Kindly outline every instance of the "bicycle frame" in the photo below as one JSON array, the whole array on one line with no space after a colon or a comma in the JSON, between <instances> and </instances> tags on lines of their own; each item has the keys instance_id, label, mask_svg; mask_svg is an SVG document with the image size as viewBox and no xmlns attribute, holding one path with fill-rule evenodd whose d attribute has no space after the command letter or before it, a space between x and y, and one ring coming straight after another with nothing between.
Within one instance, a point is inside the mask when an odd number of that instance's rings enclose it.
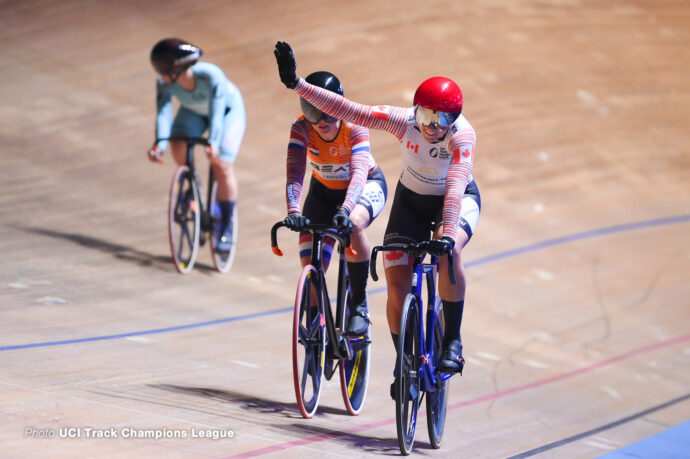
<instances>
[{"instance_id":1,"label":"bicycle frame","mask_svg":"<svg viewBox=\"0 0 690 459\"><path fill-rule=\"evenodd\" d=\"M373 248L371 259L371 274L374 281L378 280L375 265L378 251L401 251L413 255L412 278L410 292L415 296L419 305L417 309L418 320L420 325L418 338L421 346L420 352L421 358L420 366L423 370L420 376L420 387L423 392L431 392L436 391L440 384L453 375L436 373L430 353L434 348L436 337L434 333L438 317L434 307L437 300L437 292L436 287L438 271L438 257L430 254L430 261L426 263L422 262L427 254L425 243L416 244L379 246ZM450 281L454 284L456 280L453 268L453 256L451 250L448 254L448 266ZM424 320L424 304L422 292L424 281L426 279L427 293L426 320Z\"/></svg>"},{"instance_id":2,"label":"bicycle frame","mask_svg":"<svg viewBox=\"0 0 690 459\"><path fill-rule=\"evenodd\" d=\"M349 234L342 234L327 225L308 225L302 229L312 234L312 250L310 262L304 266L298 284L293 313L292 350L293 383L298 407L303 417L310 419L317 410L322 387L321 379L330 380L339 367L341 392L348 414L358 415L366 397L371 359L368 334L354 337L345 335L343 330L350 308L350 281L345 254L357 255L350 247ZM329 296L326 276L323 264L322 251L330 237L338 244L337 293L334 310ZM275 224L271 231L271 244L274 255L284 255L277 244L276 232L279 228L287 225L284 220Z\"/></svg>"},{"instance_id":3,"label":"bicycle frame","mask_svg":"<svg viewBox=\"0 0 690 459\"><path fill-rule=\"evenodd\" d=\"M349 249L349 235L342 235L327 225L311 224L304 227L312 233L312 247L310 264L314 267L317 273L315 284L318 288L317 295L321 295L324 306L326 326L329 343L332 343L330 357L336 359L351 359L354 351L349 339L343 339L341 334L344 321L346 303L348 296L349 275L345 255ZM326 274L323 268L322 252L325 237L333 238L337 242L338 260L338 274L335 319L334 317L327 285ZM279 222L274 225L271 233L272 249L276 255L282 256L283 252L278 248L276 232L278 228L286 226L284 222Z\"/></svg>"},{"instance_id":4,"label":"bicycle frame","mask_svg":"<svg viewBox=\"0 0 690 459\"><path fill-rule=\"evenodd\" d=\"M197 171L195 166L194 155L194 146L199 145L208 146L208 139L201 137L196 137L172 136L168 138L156 139L156 143L163 140L172 141L182 141L186 143L186 153L185 164L189 169L195 179L197 187L199 191L200 203L201 224L203 232L209 231L210 227L210 218L208 204L211 202L212 190L215 179L213 168L209 166L209 174L205 200L202 192L203 188Z\"/></svg>"},{"instance_id":5,"label":"bicycle frame","mask_svg":"<svg viewBox=\"0 0 690 459\"><path fill-rule=\"evenodd\" d=\"M422 263L422 256L414 256L411 292L417 299L419 306L417 310L418 319L420 326L418 330L421 356L420 368L423 372L420 376L420 389L424 392L433 392L437 390L440 382L448 379L452 376L435 372L430 352L435 346L436 335L435 330L438 316L434 308L437 296L436 286L438 269L438 258L432 255L429 263ZM424 280L426 280L427 293L426 320L423 320L424 303L422 293Z\"/></svg>"}]
</instances>

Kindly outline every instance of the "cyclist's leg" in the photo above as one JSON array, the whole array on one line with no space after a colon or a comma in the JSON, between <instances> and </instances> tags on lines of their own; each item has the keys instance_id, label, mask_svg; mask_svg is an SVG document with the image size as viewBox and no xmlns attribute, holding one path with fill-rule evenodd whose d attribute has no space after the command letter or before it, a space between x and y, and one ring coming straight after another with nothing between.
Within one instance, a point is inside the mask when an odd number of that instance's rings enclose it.
<instances>
[{"instance_id":1,"label":"cyclist's leg","mask_svg":"<svg viewBox=\"0 0 690 459\"><path fill-rule=\"evenodd\" d=\"M232 216L235 211L235 207L237 198L237 183L234 170L234 163L227 161L221 157L220 160L212 163L216 182L218 186L217 202L220 209L220 226L216 235L216 250L219 252L229 252L232 248L234 241Z\"/></svg>"},{"instance_id":2,"label":"cyclist's leg","mask_svg":"<svg viewBox=\"0 0 690 459\"><path fill-rule=\"evenodd\" d=\"M224 118L224 126L220 148L220 160L212 163L216 181L218 185L218 202L221 212L221 227L218 235L221 249L229 249L234 239L232 232L232 217L238 196L238 186L234 166L244 135L246 124L246 117L241 98L239 98Z\"/></svg>"},{"instance_id":3,"label":"cyclist's leg","mask_svg":"<svg viewBox=\"0 0 690 459\"><path fill-rule=\"evenodd\" d=\"M400 183L398 183L392 205L391 211L384 238L384 245L412 243L427 240L430 235L431 223L443 201L442 196L424 196L413 192ZM412 257L402 252L391 251L383 254L388 293L387 306L387 317L390 330L396 344L399 329L401 310L405 298L410 291L410 286L412 271Z\"/></svg>"},{"instance_id":4,"label":"cyclist's leg","mask_svg":"<svg viewBox=\"0 0 690 459\"><path fill-rule=\"evenodd\" d=\"M462 356L462 343L460 335L460 328L463 314L466 283L465 273L462 258L462 248L469 241L469 237L461 228L455 236L456 244L453 250L454 262L455 284L451 284L448 274L448 262L446 257L439 257L439 292L443 305L445 328L442 348L444 350L441 357L440 366L443 372L462 372L464 365L464 360ZM442 235L436 233L436 238Z\"/></svg>"},{"instance_id":5,"label":"cyclist's leg","mask_svg":"<svg viewBox=\"0 0 690 459\"><path fill-rule=\"evenodd\" d=\"M186 164L186 154L187 146L184 141L177 140L175 141L169 141L171 154L175 162L178 166ZM173 132L173 136L182 135L182 133L178 132Z\"/></svg>"},{"instance_id":6,"label":"cyclist's leg","mask_svg":"<svg viewBox=\"0 0 690 459\"><path fill-rule=\"evenodd\" d=\"M476 227L480 212L480 200L478 191L474 185L472 191L476 190L476 194L466 192L463 202L459 225L457 230L453 252L454 258L454 269L456 280L456 284L451 284L448 274L447 257L439 257L439 293L443 302L443 309L445 324L443 347L444 351L440 363L440 367L443 372L462 372L464 365L464 360L462 356L462 344L460 332L464 307L464 303L466 288L466 280L462 255L463 248L469 241ZM442 225L437 231L434 237L440 237L443 230Z\"/></svg>"},{"instance_id":7,"label":"cyclist's leg","mask_svg":"<svg viewBox=\"0 0 690 459\"><path fill-rule=\"evenodd\" d=\"M371 245L366 235L366 229L384 208L387 192L386 184L381 171L377 170L378 174L372 175L366 184L359 201L350 215L354 227L351 237L351 246L357 252L355 256L348 256L347 259L351 282L352 308L350 312L350 317L347 327L348 334L359 335L366 333L370 322L368 315L368 309L366 293L366 287L369 274L369 259L371 251Z\"/></svg>"},{"instance_id":8,"label":"cyclist's leg","mask_svg":"<svg viewBox=\"0 0 690 459\"><path fill-rule=\"evenodd\" d=\"M384 263L388 295L386 309L386 313L390 331L394 336L394 343L396 341L399 330L401 312L402 304L410 289L410 284L412 273L412 269L410 257L405 253L391 251L384 254Z\"/></svg>"}]
</instances>

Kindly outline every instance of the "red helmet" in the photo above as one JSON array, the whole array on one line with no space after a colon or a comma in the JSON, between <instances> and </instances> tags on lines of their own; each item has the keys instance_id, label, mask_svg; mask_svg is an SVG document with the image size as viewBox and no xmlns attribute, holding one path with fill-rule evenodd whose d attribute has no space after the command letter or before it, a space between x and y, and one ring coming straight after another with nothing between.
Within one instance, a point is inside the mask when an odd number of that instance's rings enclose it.
<instances>
[{"instance_id":1,"label":"red helmet","mask_svg":"<svg viewBox=\"0 0 690 459\"><path fill-rule=\"evenodd\" d=\"M463 102L463 97L462 92L457 84L453 81L444 77L433 77L424 81L417 89L414 96L414 104L419 107L422 107L428 110L421 110L426 116L421 117L425 120L417 120L425 124L434 124L442 126L447 126L453 123L459 116L462 110ZM437 115L429 117L432 114Z\"/></svg>"}]
</instances>

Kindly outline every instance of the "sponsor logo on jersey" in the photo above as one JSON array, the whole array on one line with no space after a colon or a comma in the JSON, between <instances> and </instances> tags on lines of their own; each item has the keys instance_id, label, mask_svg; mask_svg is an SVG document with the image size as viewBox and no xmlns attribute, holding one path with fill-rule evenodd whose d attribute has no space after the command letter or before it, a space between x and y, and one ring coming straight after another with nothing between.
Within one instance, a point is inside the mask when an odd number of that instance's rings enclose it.
<instances>
[{"instance_id":1,"label":"sponsor logo on jersey","mask_svg":"<svg viewBox=\"0 0 690 459\"><path fill-rule=\"evenodd\" d=\"M436 176L438 175L438 173L437 169L433 167L428 167L422 166L419 168L419 172L423 174L431 175Z\"/></svg>"},{"instance_id":2,"label":"sponsor logo on jersey","mask_svg":"<svg viewBox=\"0 0 690 459\"><path fill-rule=\"evenodd\" d=\"M319 156L319 149L309 148L309 153L315 156Z\"/></svg>"},{"instance_id":3,"label":"sponsor logo on jersey","mask_svg":"<svg viewBox=\"0 0 690 459\"><path fill-rule=\"evenodd\" d=\"M330 146L329 150L329 154L333 157L338 158L345 158L349 156L351 151L343 146L335 147L337 146Z\"/></svg>"}]
</instances>

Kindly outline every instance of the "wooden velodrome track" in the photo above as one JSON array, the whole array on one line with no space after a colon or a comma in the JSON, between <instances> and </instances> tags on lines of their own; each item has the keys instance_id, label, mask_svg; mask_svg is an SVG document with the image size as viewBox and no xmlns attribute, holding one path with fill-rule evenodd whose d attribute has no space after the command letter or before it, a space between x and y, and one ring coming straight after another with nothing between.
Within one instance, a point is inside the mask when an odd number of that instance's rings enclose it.
<instances>
[{"instance_id":1,"label":"wooden velodrome track","mask_svg":"<svg viewBox=\"0 0 690 459\"><path fill-rule=\"evenodd\" d=\"M291 306L299 272L295 233L280 233L286 257L276 259L269 247L269 228L284 215L284 158L290 123L299 110L297 97L280 85L272 52L276 39L290 41L296 52L299 76L324 68L340 76L348 96L363 103L409 105L418 82L437 73L458 80L465 94L465 114L478 133L474 174L481 188L483 207L477 234L465 251L469 285L463 329L467 366L463 377L453 377L444 446L431 450L421 417L414 453L430 457L596 457L690 420L690 128L690 3L680 0L427 1L152 1L0 0L0 98L0 247L5 261L0 269L0 457L230 457L235 456L328 457L397 455L394 405L388 395L394 356L385 321L385 284L369 282L373 327L373 362L367 404L358 418L346 415L336 379L326 383L318 416L304 421L295 406L290 363ZM205 246L196 269L186 277L175 272L169 254L166 217L168 187L174 168L169 155L163 167L149 163L144 155L154 136L154 75L147 58L152 44L166 36L181 36L204 48L206 60L219 64L244 93L249 123L237 167L240 184L240 246L233 270L225 276L214 272ZM399 144L390 134L374 132L371 145L392 190L400 170ZM126 429L182 435L188 438L124 438ZM369 231L373 243L381 242L391 203ZM191 438L194 432L232 432L232 439ZM94 438L86 429L115 434L118 438Z\"/></svg>"}]
</instances>

